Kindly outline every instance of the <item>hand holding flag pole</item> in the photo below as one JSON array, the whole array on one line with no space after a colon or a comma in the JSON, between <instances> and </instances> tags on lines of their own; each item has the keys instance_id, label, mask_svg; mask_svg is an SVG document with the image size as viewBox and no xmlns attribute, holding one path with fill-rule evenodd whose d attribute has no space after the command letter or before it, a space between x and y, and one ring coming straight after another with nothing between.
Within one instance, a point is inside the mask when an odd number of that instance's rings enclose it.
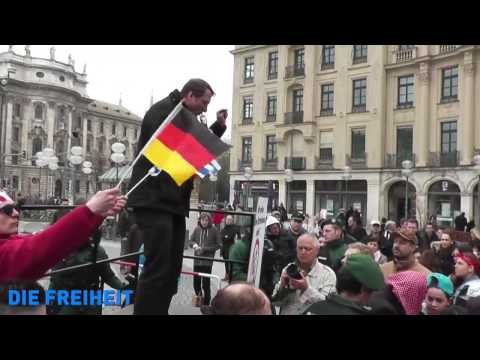
<instances>
[{"instance_id":1,"label":"hand holding flag pole","mask_svg":"<svg viewBox=\"0 0 480 360\"><path fill-rule=\"evenodd\" d=\"M143 154L145 150L156 138L172 121L178 113L182 110L183 106L182 100L180 101L171 112L145 145L131 164L128 170L124 172L124 173L115 188L119 188L121 184L124 180L129 172L140 158ZM144 181L149 175L150 175L148 171L144 178L131 189L127 194L128 195L134 188L138 186L138 184Z\"/></svg>"}]
</instances>

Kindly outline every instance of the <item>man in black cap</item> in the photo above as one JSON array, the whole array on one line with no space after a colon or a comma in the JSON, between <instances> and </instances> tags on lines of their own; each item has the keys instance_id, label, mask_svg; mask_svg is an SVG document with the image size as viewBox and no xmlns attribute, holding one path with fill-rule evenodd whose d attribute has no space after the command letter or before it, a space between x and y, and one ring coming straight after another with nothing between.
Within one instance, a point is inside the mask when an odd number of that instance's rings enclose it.
<instances>
[{"instance_id":1,"label":"man in black cap","mask_svg":"<svg viewBox=\"0 0 480 360\"><path fill-rule=\"evenodd\" d=\"M337 284L336 286L338 294L331 294L323 301L318 302L310 306L305 313L308 315L368 315L372 309L367 306L373 291L382 290L385 286L384 278L382 273L378 266L373 260L371 256L360 254L356 254L348 257L346 261L337 274Z\"/></svg>"},{"instance_id":2,"label":"man in black cap","mask_svg":"<svg viewBox=\"0 0 480 360\"><path fill-rule=\"evenodd\" d=\"M320 250L319 254L320 258L319 260L324 264L332 268L336 273L341 265L341 259L345 254L348 244L356 242L356 239L347 234L338 223L335 219L329 219L322 223L322 229L325 245Z\"/></svg>"},{"instance_id":3,"label":"man in black cap","mask_svg":"<svg viewBox=\"0 0 480 360\"><path fill-rule=\"evenodd\" d=\"M296 257L296 246L297 240L299 236L304 234L307 232L302 225L305 218L301 212L296 212L292 215L289 228L281 238L279 242L279 253L282 260L280 265L282 270L288 263L295 261Z\"/></svg>"}]
</instances>

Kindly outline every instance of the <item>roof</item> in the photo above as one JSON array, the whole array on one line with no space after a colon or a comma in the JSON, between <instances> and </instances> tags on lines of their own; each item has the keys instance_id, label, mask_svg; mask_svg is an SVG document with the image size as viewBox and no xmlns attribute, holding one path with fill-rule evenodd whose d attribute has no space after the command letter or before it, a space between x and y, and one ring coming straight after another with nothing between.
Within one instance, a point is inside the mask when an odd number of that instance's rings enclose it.
<instances>
[{"instance_id":1,"label":"roof","mask_svg":"<svg viewBox=\"0 0 480 360\"><path fill-rule=\"evenodd\" d=\"M137 115L133 113L128 109L120 105L117 105L97 100L93 100L88 106L89 111L93 111L111 116L115 116L116 117L120 116L134 120L141 121L142 119Z\"/></svg>"},{"instance_id":2,"label":"roof","mask_svg":"<svg viewBox=\"0 0 480 360\"><path fill-rule=\"evenodd\" d=\"M116 167L112 167L99 177L100 181L103 182L116 182L117 180L117 169ZM118 179L122 178L125 173L128 175L124 179L128 181L131 177L132 169L129 169L131 165L125 165L127 166L119 167L118 170Z\"/></svg>"}]
</instances>

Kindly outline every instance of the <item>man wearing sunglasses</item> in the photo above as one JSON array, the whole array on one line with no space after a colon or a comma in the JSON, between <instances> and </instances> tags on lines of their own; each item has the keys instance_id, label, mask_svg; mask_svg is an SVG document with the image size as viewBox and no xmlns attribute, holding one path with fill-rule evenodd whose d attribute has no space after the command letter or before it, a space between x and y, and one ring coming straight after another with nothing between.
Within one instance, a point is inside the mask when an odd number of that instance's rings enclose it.
<instances>
[{"instance_id":1,"label":"man wearing sunglasses","mask_svg":"<svg viewBox=\"0 0 480 360\"><path fill-rule=\"evenodd\" d=\"M84 205L77 208L66 215L55 224L42 231L32 235L18 235L19 211L15 204L6 192L0 191L0 282L26 280L37 280L48 270L65 257L89 241L90 237L103 221L105 217L117 214L125 206L126 200L117 188L98 192Z\"/></svg>"}]
</instances>

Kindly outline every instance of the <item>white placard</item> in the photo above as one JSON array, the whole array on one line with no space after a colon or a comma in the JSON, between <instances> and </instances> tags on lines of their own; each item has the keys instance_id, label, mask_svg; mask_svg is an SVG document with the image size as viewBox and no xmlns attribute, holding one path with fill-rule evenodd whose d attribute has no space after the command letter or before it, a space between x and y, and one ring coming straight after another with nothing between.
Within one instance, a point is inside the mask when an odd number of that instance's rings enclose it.
<instances>
[{"instance_id":1,"label":"white placard","mask_svg":"<svg viewBox=\"0 0 480 360\"><path fill-rule=\"evenodd\" d=\"M326 202L326 210L330 212L331 211L333 211L334 207L334 203L333 199L327 199Z\"/></svg>"},{"instance_id":2,"label":"white placard","mask_svg":"<svg viewBox=\"0 0 480 360\"><path fill-rule=\"evenodd\" d=\"M443 202L442 204L441 202L441 211L442 217L450 217L451 213L451 208L450 203Z\"/></svg>"},{"instance_id":3,"label":"white placard","mask_svg":"<svg viewBox=\"0 0 480 360\"><path fill-rule=\"evenodd\" d=\"M266 225L267 212L268 198L262 197L258 198L254 230L252 236L248 270L247 282L253 284L259 288L260 280L262 259L263 253L265 229Z\"/></svg>"},{"instance_id":4,"label":"white placard","mask_svg":"<svg viewBox=\"0 0 480 360\"><path fill-rule=\"evenodd\" d=\"M358 210L360 213L362 209L361 208L361 203L353 203L353 208L354 210Z\"/></svg>"}]
</instances>

